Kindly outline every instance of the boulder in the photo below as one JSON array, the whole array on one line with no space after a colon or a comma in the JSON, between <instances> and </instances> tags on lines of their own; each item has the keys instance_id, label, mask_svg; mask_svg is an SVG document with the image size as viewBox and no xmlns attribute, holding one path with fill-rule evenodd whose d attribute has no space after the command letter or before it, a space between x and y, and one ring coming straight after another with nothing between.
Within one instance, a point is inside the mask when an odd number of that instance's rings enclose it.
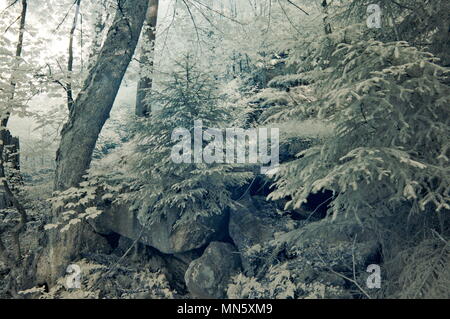
<instances>
[{"instance_id":1,"label":"boulder","mask_svg":"<svg viewBox=\"0 0 450 319\"><path fill-rule=\"evenodd\" d=\"M307 224L298 230L284 234L278 238L279 243L283 243L286 254L290 256L306 255L317 256L317 252L322 252L326 255L331 258L336 262L341 259L350 262L350 267L353 257L358 266L362 266L370 261L377 261L380 245L376 237L373 232L357 223L354 219L348 218L338 218L335 220L325 219ZM334 264L331 259L329 264Z\"/></svg>"},{"instance_id":2,"label":"boulder","mask_svg":"<svg viewBox=\"0 0 450 319\"><path fill-rule=\"evenodd\" d=\"M231 210L230 214L229 231L230 236L233 240L239 250L242 251L249 248L254 245L263 243L272 240L274 237L274 229L270 228L270 224L264 222L264 218L262 216L258 216L258 213L251 204L241 202L239 208Z\"/></svg>"},{"instance_id":3,"label":"boulder","mask_svg":"<svg viewBox=\"0 0 450 319\"><path fill-rule=\"evenodd\" d=\"M165 254L154 248L140 243L134 244L134 241L120 235L117 248L113 252L115 256L122 256L133 245L133 249L127 254L127 261L134 263L140 263L144 262L147 270L153 273L160 273L164 275L171 288L179 294L187 294L187 289L185 283L184 276L191 262L201 256L204 249L198 249L183 253L169 254Z\"/></svg>"},{"instance_id":4,"label":"boulder","mask_svg":"<svg viewBox=\"0 0 450 319\"><path fill-rule=\"evenodd\" d=\"M201 257L191 262L185 274L185 279L187 287L192 296L196 298L225 298L226 292L230 278L239 272L240 268L240 258L234 246L228 243L218 242L211 242Z\"/></svg>"},{"instance_id":5,"label":"boulder","mask_svg":"<svg viewBox=\"0 0 450 319\"><path fill-rule=\"evenodd\" d=\"M296 228L296 222L285 216L281 216L278 212L275 204L271 202L267 202L263 197L257 196L248 196L240 201L238 208L230 210L229 234L231 238L241 254L242 264L244 270L247 275L253 276L253 267L250 265L256 261L246 252L253 247L262 246L274 239L277 233L284 233Z\"/></svg>"},{"instance_id":6,"label":"boulder","mask_svg":"<svg viewBox=\"0 0 450 319\"><path fill-rule=\"evenodd\" d=\"M226 226L228 219L228 212L219 215L203 216L193 219L182 224L175 225L178 219L178 211L174 211L167 213L165 217L144 225L140 221L137 210L131 209L125 205L114 205L104 210L104 211L99 217L92 222L94 229L101 234L107 235L113 232L133 240L139 238L139 242L153 247L166 254L182 253L203 247L212 241L217 240L222 240L226 235Z\"/></svg>"}]
</instances>

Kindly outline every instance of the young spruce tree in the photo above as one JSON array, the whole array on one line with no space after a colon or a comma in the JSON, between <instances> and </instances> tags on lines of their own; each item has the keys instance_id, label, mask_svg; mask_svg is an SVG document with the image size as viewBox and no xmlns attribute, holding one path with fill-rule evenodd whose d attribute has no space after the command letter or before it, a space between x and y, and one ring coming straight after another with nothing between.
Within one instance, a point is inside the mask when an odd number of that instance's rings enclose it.
<instances>
[{"instance_id":1,"label":"young spruce tree","mask_svg":"<svg viewBox=\"0 0 450 319\"><path fill-rule=\"evenodd\" d=\"M230 191L231 187L242 186L251 177L251 173L236 170L235 165L231 164L195 162L191 153L190 160L182 163L175 163L171 156L175 146L180 143L180 139L171 137L180 127L190 132L190 143L192 152L194 147L194 121L202 121L203 128L224 128L228 119L227 110L220 106L220 95L218 90L217 81L207 74L201 71L192 56L188 55L176 63L175 69L162 84L162 89L152 91L152 101L157 101L149 118L141 121L142 127L138 132L136 151L132 159L133 168L137 173L141 187L138 193L143 205L140 218L146 219L149 215L151 220L163 217L168 211L175 210L179 213L178 224L193 218L221 213L225 209L233 205ZM203 141L203 148L215 140Z\"/></svg>"},{"instance_id":2,"label":"young spruce tree","mask_svg":"<svg viewBox=\"0 0 450 319\"><path fill-rule=\"evenodd\" d=\"M325 189L333 190L336 195L333 205L334 216L342 212L354 214L358 218L367 213L380 216L386 214L390 209L383 212L378 204L410 203L413 211L431 210L444 214L450 209L449 146L450 127L449 118L450 89L448 85L449 70L436 64L436 59L432 54L423 52L403 42L382 43L374 40L362 41L356 40L339 44L333 55L333 63L326 70L326 80L321 82L317 92L321 98L318 102L319 116L335 127L335 134L322 144L304 151L299 159L286 164L280 169L276 184L278 189L270 195L275 199L290 196L291 200L288 204L297 207L306 200L308 194Z\"/></svg>"}]
</instances>

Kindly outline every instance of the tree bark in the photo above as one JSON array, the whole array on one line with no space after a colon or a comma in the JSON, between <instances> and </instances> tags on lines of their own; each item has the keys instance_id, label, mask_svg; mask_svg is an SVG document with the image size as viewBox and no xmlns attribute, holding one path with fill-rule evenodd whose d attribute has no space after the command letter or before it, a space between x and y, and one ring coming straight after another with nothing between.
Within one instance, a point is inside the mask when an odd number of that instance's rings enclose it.
<instances>
[{"instance_id":1,"label":"tree bark","mask_svg":"<svg viewBox=\"0 0 450 319\"><path fill-rule=\"evenodd\" d=\"M7 183L7 177L5 171L5 163L12 163L12 168L17 170L20 168L19 159L19 155L14 153L19 151L18 147L19 145L18 137L13 139L7 127L11 112L8 109L5 114L1 114L0 129L0 179L3 179L4 183ZM18 40L16 47L14 66L13 69L17 69L21 61L20 59L22 54L25 29L27 10L28 5L27 0L21 0L22 8L20 18L20 22ZM11 77L11 93L8 101L11 105L15 97L16 85L13 74ZM8 185L4 185L3 188L6 197L0 201L6 205L12 202L10 194L8 193L9 189ZM2 183L0 183L0 188L2 188ZM9 149L10 152L5 152ZM6 207L0 207L1 209Z\"/></svg>"},{"instance_id":2,"label":"tree bark","mask_svg":"<svg viewBox=\"0 0 450 319\"><path fill-rule=\"evenodd\" d=\"M324 17L323 15L324 31L326 35L327 35L332 33L332 29L331 25L329 21L329 14L328 10L329 6L329 3L327 3L327 0L323 0L322 4Z\"/></svg>"},{"instance_id":3,"label":"tree bark","mask_svg":"<svg viewBox=\"0 0 450 319\"><path fill-rule=\"evenodd\" d=\"M64 126L61 133L61 140L56 159L57 165L54 186L55 190L64 190L79 184L90 165L92 153L101 130L108 117L126 70L134 53L148 7L148 0L117 0L118 7L113 23L109 30L105 41L95 64L90 71L81 91L78 95L70 112L68 121Z\"/></svg>"},{"instance_id":4,"label":"tree bark","mask_svg":"<svg viewBox=\"0 0 450 319\"><path fill-rule=\"evenodd\" d=\"M70 111L73 106L74 100L73 102L72 83L71 77L72 79L73 63L73 46L74 36L77 24L78 18L78 17L80 10L81 0L77 0L76 3L76 7L75 14L72 26L70 31L69 42L68 69L67 67L68 73L68 80L66 92L67 94L67 103L69 111Z\"/></svg>"},{"instance_id":5,"label":"tree bark","mask_svg":"<svg viewBox=\"0 0 450 319\"><path fill-rule=\"evenodd\" d=\"M18 146L18 141L12 141L12 137L7 129L7 126L10 116L9 110L6 114L2 114L0 126L0 186L5 193L8 204L12 203L13 207L17 210L20 216L19 222L11 231L13 241L15 249L15 254L10 254L3 242L2 235L0 232L0 254L10 269L9 277L11 281L10 284L10 291L14 297L18 297L16 290L19 283L20 277L18 274L20 270L22 258L22 254L20 240L20 236L23 231L28 218L26 210L19 201L9 185L8 178L5 168L5 161L17 159L5 150L15 142ZM22 53L27 11L27 0L21 0L22 6L18 40L16 48L15 61L16 66L19 65ZM16 83L12 77L11 84L11 95L8 101L13 102L15 95ZM18 163L11 168L19 168Z\"/></svg>"},{"instance_id":6,"label":"tree bark","mask_svg":"<svg viewBox=\"0 0 450 319\"><path fill-rule=\"evenodd\" d=\"M148 9L145 26L142 35L142 48L140 60L140 79L139 79L136 97L136 103L135 112L137 116L144 117L150 113L150 108L147 101L145 101L152 86L152 78L154 59L154 45L156 37L156 31L159 1L160 0L150 0L150 5Z\"/></svg>"}]
</instances>

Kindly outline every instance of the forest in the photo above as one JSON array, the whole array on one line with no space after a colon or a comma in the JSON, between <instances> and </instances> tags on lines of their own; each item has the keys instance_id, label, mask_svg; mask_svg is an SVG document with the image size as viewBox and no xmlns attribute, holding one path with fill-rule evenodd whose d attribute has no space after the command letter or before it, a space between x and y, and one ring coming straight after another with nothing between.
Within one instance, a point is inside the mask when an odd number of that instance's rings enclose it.
<instances>
[{"instance_id":1,"label":"forest","mask_svg":"<svg viewBox=\"0 0 450 319\"><path fill-rule=\"evenodd\" d=\"M450 0L0 0L0 299L450 299Z\"/></svg>"}]
</instances>

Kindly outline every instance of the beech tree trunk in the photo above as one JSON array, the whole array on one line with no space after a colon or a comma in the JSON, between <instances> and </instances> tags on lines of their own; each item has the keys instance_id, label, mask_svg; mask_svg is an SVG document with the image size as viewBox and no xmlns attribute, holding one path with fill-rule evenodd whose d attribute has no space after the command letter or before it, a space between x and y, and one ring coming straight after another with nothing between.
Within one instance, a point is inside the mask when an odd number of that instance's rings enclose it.
<instances>
[{"instance_id":1,"label":"beech tree trunk","mask_svg":"<svg viewBox=\"0 0 450 319\"><path fill-rule=\"evenodd\" d=\"M90 70L87 78L70 111L68 121L64 126L61 133L61 140L56 158L56 169L54 185L54 190L64 190L68 188L78 186L90 165L93 151L100 132L108 117L121 83L123 77L134 53L143 24L148 6L148 0L116 0L117 8L114 19L99 54ZM95 234L87 223L78 223L62 234L57 230L49 232L46 254L41 257L38 277L53 285L64 272L67 266L84 251L92 251L101 239L99 235ZM58 212L54 213L57 219Z\"/></svg>"},{"instance_id":2,"label":"beech tree trunk","mask_svg":"<svg viewBox=\"0 0 450 319\"><path fill-rule=\"evenodd\" d=\"M136 106L135 111L136 115L142 117L147 116L150 112L150 107L148 106L148 102L144 101L148 95L148 90L150 90L152 86L152 78L154 59L154 46L156 35L156 29L158 12L159 0L150 0L150 7L149 5L146 21L142 35L142 48L140 60L140 79L139 79L136 97Z\"/></svg>"},{"instance_id":3,"label":"beech tree trunk","mask_svg":"<svg viewBox=\"0 0 450 319\"><path fill-rule=\"evenodd\" d=\"M93 150L100 132L108 117L121 83L123 77L133 55L144 21L148 6L148 0L118 0L116 14L112 25L109 30L105 41L98 57L85 82L82 90L78 95L70 112L68 121L64 126L61 133L61 140L56 159L57 163L54 186L55 190L63 190L78 185L89 167Z\"/></svg>"}]
</instances>

